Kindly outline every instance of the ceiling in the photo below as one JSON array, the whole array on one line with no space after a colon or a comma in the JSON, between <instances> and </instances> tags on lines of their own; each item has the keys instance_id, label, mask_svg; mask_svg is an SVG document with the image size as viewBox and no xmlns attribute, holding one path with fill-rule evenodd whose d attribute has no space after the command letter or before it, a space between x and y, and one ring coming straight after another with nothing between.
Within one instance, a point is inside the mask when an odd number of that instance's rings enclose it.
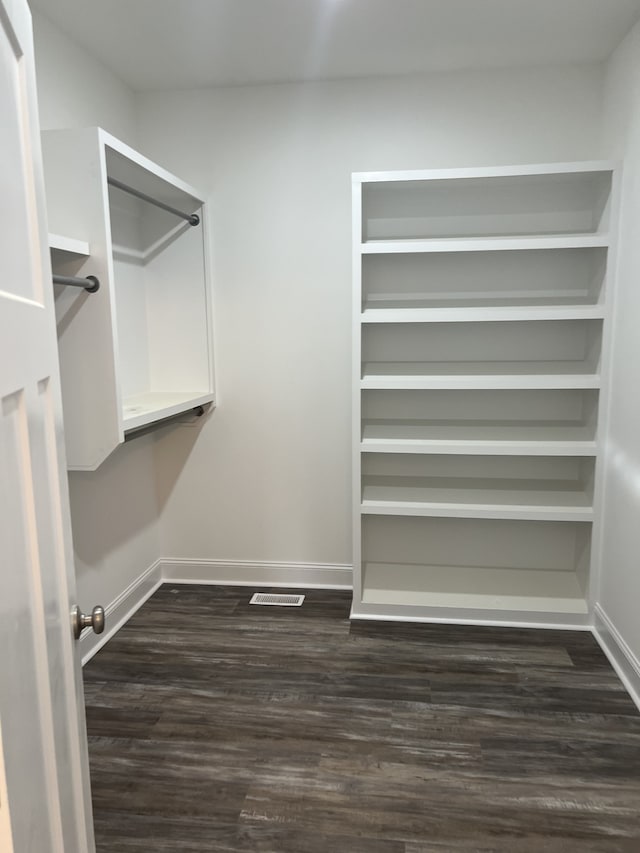
<instances>
[{"instance_id":1,"label":"ceiling","mask_svg":"<svg viewBox=\"0 0 640 853\"><path fill-rule=\"evenodd\" d=\"M137 91L403 74L443 70L595 62L606 59L640 15L640 0L107 0L30 0L32 8L45 15Z\"/></svg>"}]
</instances>

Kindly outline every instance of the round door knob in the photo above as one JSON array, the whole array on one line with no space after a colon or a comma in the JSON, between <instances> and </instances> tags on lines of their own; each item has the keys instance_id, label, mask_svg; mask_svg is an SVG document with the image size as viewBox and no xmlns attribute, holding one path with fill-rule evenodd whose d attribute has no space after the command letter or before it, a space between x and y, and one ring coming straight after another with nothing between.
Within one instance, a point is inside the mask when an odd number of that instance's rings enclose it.
<instances>
[{"instance_id":1,"label":"round door knob","mask_svg":"<svg viewBox=\"0 0 640 853\"><path fill-rule=\"evenodd\" d=\"M103 607L99 606L95 606L90 615L86 615L81 612L80 608L77 604L72 610L72 624L74 636L76 640L80 637L82 630L87 627L92 627L95 634L99 634L104 631L105 623L105 612Z\"/></svg>"}]
</instances>

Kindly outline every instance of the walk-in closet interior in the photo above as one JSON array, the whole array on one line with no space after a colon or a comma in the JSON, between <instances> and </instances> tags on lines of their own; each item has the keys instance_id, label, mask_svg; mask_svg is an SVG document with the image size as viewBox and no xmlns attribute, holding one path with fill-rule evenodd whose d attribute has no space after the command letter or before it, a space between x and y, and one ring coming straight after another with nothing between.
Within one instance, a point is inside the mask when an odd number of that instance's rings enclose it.
<instances>
[{"instance_id":1,"label":"walk-in closet interior","mask_svg":"<svg viewBox=\"0 0 640 853\"><path fill-rule=\"evenodd\" d=\"M399 630L396 623L468 628L572 631L595 637L626 693L640 707L640 395L638 391L640 300L640 3L635 0L479 0L293 0L133 3L32 0L37 91L59 354L77 600L84 614L104 606L107 629L82 633L75 652L88 666L118 638L153 594L186 583L262 589L334 589L351 592L349 619L369 642L373 628ZM422 853L430 847L379 848Z\"/></svg>"},{"instance_id":2,"label":"walk-in closet interior","mask_svg":"<svg viewBox=\"0 0 640 853\"><path fill-rule=\"evenodd\" d=\"M55 290L79 599L85 607L104 603L112 626L131 613L160 579L234 583L350 586L355 580L353 615L595 627L610 652L633 679L640 649L634 601L637 586L635 460L633 227L636 31L623 32L630 15L593 40L591 62L572 54L542 61L543 46L530 43L531 56L507 69L487 67L304 82L246 78L245 85L202 88L163 69L147 81L142 59L108 54L110 25L93 53L81 42L88 12L72 16L73 4L35 5L35 48L50 231L72 242L51 247L54 272L98 276L104 285L94 296L68 287ZM195 226L112 185L117 179L203 220ZM341 25L340 4L318 3L330 15Z\"/></svg>"},{"instance_id":3,"label":"walk-in closet interior","mask_svg":"<svg viewBox=\"0 0 640 853\"><path fill-rule=\"evenodd\" d=\"M149 40L134 59L123 42L112 46L107 18L92 56L82 41L88 13L71 14L75 4L35 5L35 48L50 231L83 244L75 251L52 247L53 272L99 276L106 284L95 296L61 287L56 293L77 580L82 605L104 604L114 625L127 616L160 579L262 584L354 586L353 616L595 627L610 653L633 680L640 646L635 609L635 451L633 229L636 32L630 9L601 12L601 32L570 46L568 21L554 22L565 51L550 60L533 40L519 62L500 54L451 59L452 68L383 76L359 48L345 51L357 4L317 3L335 28L330 80L280 80L265 59L261 80L249 62L241 79L198 88L198 61L179 71L176 55L152 77L143 60L170 43ZM108 183L113 177L203 219L196 227Z\"/></svg>"}]
</instances>

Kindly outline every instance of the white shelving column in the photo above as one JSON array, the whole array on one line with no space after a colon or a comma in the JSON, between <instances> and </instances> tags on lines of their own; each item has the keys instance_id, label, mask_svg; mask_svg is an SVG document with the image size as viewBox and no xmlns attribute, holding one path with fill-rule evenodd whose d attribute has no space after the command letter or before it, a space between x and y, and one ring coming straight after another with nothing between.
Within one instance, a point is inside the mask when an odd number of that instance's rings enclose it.
<instances>
[{"instance_id":1,"label":"white shelving column","mask_svg":"<svg viewBox=\"0 0 640 853\"><path fill-rule=\"evenodd\" d=\"M592 530L598 524L600 419L611 285L609 269L614 165L608 161L469 170L363 173L353 175L353 418L354 618L389 618L564 626L584 626L589 620Z\"/></svg>"},{"instance_id":2,"label":"white shelving column","mask_svg":"<svg viewBox=\"0 0 640 853\"><path fill-rule=\"evenodd\" d=\"M56 307L68 465L71 470L95 470L124 439L127 433L214 402L213 351L206 212L203 194L99 128L45 131L42 138L49 221L54 232L50 239L54 272L75 276L96 275L101 287L94 295L70 286L56 289ZM195 226L166 209L166 205L200 221Z\"/></svg>"}]
</instances>

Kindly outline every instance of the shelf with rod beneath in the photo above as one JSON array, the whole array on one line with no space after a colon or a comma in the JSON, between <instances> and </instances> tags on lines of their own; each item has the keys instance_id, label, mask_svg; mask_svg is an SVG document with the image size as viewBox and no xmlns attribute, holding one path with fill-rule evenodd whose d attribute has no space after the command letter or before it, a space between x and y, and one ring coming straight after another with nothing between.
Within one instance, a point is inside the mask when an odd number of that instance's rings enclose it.
<instances>
[{"instance_id":1,"label":"shelf with rod beneath","mask_svg":"<svg viewBox=\"0 0 640 853\"><path fill-rule=\"evenodd\" d=\"M213 401L214 395L209 392L187 391L145 392L127 397L123 402L123 428L125 432L143 427L161 420L175 416Z\"/></svg>"},{"instance_id":2,"label":"shelf with rod beneath","mask_svg":"<svg viewBox=\"0 0 640 853\"><path fill-rule=\"evenodd\" d=\"M212 306L205 195L102 129L95 127L45 130L41 137L52 261L56 315L67 466L72 471L96 471L123 442L125 434L210 403L214 398ZM100 283L97 295L87 298L79 288L95 278Z\"/></svg>"}]
</instances>

